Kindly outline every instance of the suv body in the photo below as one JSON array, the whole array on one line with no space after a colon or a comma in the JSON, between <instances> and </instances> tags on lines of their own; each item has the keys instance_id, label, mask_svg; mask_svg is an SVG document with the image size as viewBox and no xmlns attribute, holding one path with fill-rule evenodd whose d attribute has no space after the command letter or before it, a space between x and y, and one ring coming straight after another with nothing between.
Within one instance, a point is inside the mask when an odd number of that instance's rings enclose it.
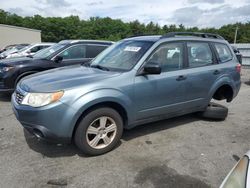
<instances>
[{"instance_id":1,"label":"suv body","mask_svg":"<svg viewBox=\"0 0 250 188\"><path fill-rule=\"evenodd\" d=\"M19 57L32 56L36 53L41 50L49 47L55 44L56 43L38 43L36 44L32 44L14 53L7 55L6 58L14 58Z\"/></svg>"},{"instance_id":2,"label":"suv body","mask_svg":"<svg viewBox=\"0 0 250 188\"><path fill-rule=\"evenodd\" d=\"M41 51L37 53L32 57L26 57L9 59L5 59L0 61L0 92L13 92L15 87L19 80L28 75L32 74L49 69L78 64L85 63L96 57L99 53L112 44L112 42L105 41L85 40L65 40L53 45L52 46Z\"/></svg>"},{"instance_id":3,"label":"suv body","mask_svg":"<svg viewBox=\"0 0 250 188\"><path fill-rule=\"evenodd\" d=\"M177 36L171 33L165 36L147 36L124 39L107 49L94 60L89 67L81 66L66 68L56 69L25 78L18 84L16 92L12 95L12 105L17 118L23 126L39 137L52 140L69 141L73 138L80 149L89 154L101 154L111 150L121 135L123 128L131 128L137 125L194 112L204 111L212 98L219 100L226 99L228 103L236 96L240 88L240 68L236 57L228 42L216 35L210 37L184 36ZM93 135L97 128L93 128L93 122L99 121L100 126L104 121L110 124L98 129L99 141L100 147L91 147L91 137L87 137L90 131ZM39 104L35 101L44 97L44 94L58 97L54 100ZM116 136L105 140L105 136L112 128L105 130L107 126L116 125L115 132ZM107 147L103 147L107 140L111 140Z\"/></svg>"}]
</instances>

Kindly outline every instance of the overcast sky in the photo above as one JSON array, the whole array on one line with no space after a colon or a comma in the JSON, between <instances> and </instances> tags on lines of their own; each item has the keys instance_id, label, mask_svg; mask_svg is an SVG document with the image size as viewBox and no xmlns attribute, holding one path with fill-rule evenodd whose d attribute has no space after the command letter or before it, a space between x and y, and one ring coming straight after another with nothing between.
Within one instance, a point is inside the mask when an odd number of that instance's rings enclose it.
<instances>
[{"instance_id":1,"label":"overcast sky","mask_svg":"<svg viewBox=\"0 0 250 188\"><path fill-rule=\"evenodd\" d=\"M144 23L148 23L152 21L161 25L168 24L183 24L189 27L193 26L204 27L215 27L217 28L225 24L250 21L250 0L104 0L29 0L0 0L0 9L24 16L31 16L37 14L44 16L58 16L63 17L71 15L77 15L84 20L94 16L105 17L118 18L124 21L129 21L138 20Z\"/></svg>"}]
</instances>

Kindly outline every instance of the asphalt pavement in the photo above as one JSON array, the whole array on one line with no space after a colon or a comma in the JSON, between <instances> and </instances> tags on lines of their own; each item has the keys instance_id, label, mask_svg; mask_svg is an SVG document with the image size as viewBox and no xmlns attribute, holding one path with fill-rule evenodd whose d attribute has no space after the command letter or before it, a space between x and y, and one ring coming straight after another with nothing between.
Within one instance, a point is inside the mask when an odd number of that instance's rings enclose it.
<instances>
[{"instance_id":1,"label":"asphalt pavement","mask_svg":"<svg viewBox=\"0 0 250 188\"><path fill-rule=\"evenodd\" d=\"M201 119L193 114L170 119L137 127L131 130L125 131L121 141L116 149L104 155L93 157L89 157L81 154L73 144L69 145L59 145L41 142L28 133L23 130L19 122L16 120L11 108L10 99L9 95L0 95L0 188L24 187L26 188L33 187L107 187L111 188L142 187L151 187L160 188L175 187L179 188L190 187L201 188L214 187L218 187L226 175L242 155L250 149L250 69L244 69L242 79L243 83L239 94L232 103L221 102L230 108L228 118L224 121L210 121Z\"/></svg>"}]
</instances>

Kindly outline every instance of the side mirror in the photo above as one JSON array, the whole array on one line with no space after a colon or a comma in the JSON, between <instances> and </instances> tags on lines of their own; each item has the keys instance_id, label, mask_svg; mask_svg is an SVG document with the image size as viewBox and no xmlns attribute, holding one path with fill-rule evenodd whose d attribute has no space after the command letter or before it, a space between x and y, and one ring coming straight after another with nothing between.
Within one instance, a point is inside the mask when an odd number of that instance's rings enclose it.
<instances>
[{"instance_id":1,"label":"side mirror","mask_svg":"<svg viewBox=\"0 0 250 188\"><path fill-rule=\"evenodd\" d=\"M146 74L160 74L161 72L161 65L160 67L159 63L153 62L149 62L144 66L143 73Z\"/></svg>"},{"instance_id":2,"label":"side mirror","mask_svg":"<svg viewBox=\"0 0 250 188\"><path fill-rule=\"evenodd\" d=\"M56 56L54 60L56 63L60 63L63 59L63 57L61 56Z\"/></svg>"}]
</instances>

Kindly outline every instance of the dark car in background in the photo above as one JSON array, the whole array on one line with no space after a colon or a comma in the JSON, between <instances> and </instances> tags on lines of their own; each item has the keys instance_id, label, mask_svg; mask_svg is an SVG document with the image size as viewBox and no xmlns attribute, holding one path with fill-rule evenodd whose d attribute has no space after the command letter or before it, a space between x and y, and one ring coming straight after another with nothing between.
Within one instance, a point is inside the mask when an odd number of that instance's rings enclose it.
<instances>
[{"instance_id":1,"label":"dark car in background","mask_svg":"<svg viewBox=\"0 0 250 188\"><path fill-rule=\"evenodd\" d=\"M109 41L85 40L65 40L56 44L37 53L32 57L28 57L0 60L0 92L13 92L16 85L20 80L26 76L49 69L78 64L83 64L88 62L113 43Z\"/></svg>"}]
</instances>

